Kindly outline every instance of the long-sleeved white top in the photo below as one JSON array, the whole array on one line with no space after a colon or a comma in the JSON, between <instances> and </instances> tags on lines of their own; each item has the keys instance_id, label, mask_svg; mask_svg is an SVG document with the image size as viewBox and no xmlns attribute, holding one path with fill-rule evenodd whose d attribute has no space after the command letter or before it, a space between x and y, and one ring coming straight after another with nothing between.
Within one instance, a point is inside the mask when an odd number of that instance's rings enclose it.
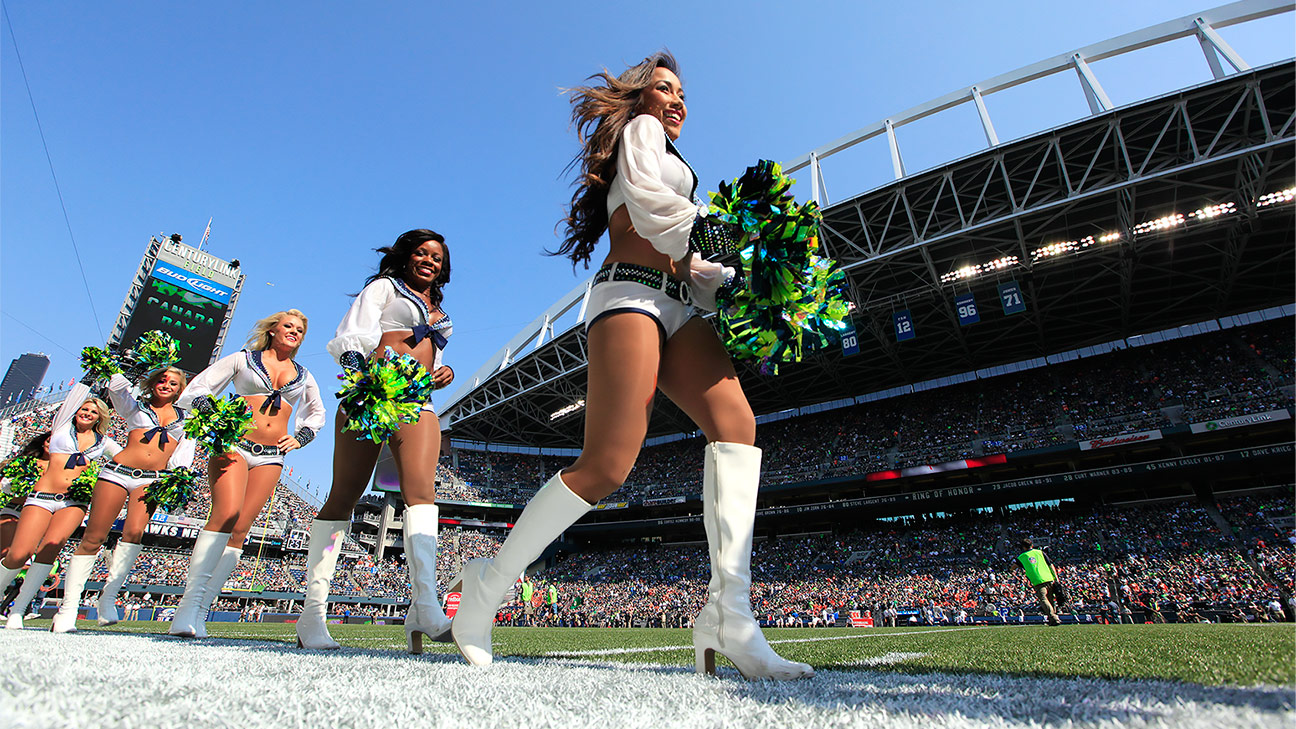
<instances>
[{"instance_id":1,"label":"long-sleeved white top","mask_svg":"<svg viewBox=\"0 0 1296 729\"><path fill-rule=\"evenodd\" d=\"M303 430L309 430L309 440L321 431L326 421L327 413L316 379L305 367L293 360L296 376L280 388L273 388L273 380L262 361L263 351L242 350L222 358L194 377L176 403L187 409L192 407L193 401L202 396L217 397L232 383L238 396L266 396L273 398L277 395L282 401L286 401L295 413L299 433Z\"/></svg>"},{"instance_id":2,"label":"long-sleeved white top","mask_svg":"<svg viewBox=\"0 0 1296 729\"><path fill-rule=\"evenodd\" d=\"M89 386L78 382L69 392L57 411L52 424L49 446L51 457L51 464L59 463L68 468L84 465L106 453L110 458L122 449L113 439L95 432L95 444L84 450L79 447L74 419L77 412L91 396Z\"/></svg>"},{"instance_id":3,"label":"long-sleeved white top","mask_svg":"<svg viewBox=\"0 0 1296 729\"><path fill-rule=\"evenodd\" d=\"M128 379L121 374L114 374L109 381L107 389L114 408L126 421L128 430L149 429L144 437L147 443L155 438L172 438L177 440L178 444L168 461L167 468L190 467L195 454L196 442L185 435L184 426L187 411L178 405L173 405L177 418L163 427L152 408L142 405L132 393L132 386Z\"/></svg>"},{"instance_id":4,"label":"long-sleeved white top","mask_svg":"<svg viewBox=\"0 0 1296 729\"><path fill-rule=\"evenodd\" d=\"M431 314L425 301L416 294L402 281L393 277L383 276L368 284L359 294L338 326L335 336L325 347L337 362L345 352L354 351L366 357L377 348L383 332L411 330L418 341L427 336L434 339L435 351L431 372L442 365L443 350L454 327L448 314L429 325Z\"/></svg>"},{"instance_id":5,"label":"long-sleeved white top","mask_svg":"<svg viewBox=\"0 0 1296 729\"><path fill-rule=\"evenodd\" d=\"M706 214L706 207L695 203L691 197L698 183L694 172L682 158L668 151L665 129L658 117L642 114L633 118L623 130L617 160L617 171L608 191L607 206L609 218L622 204L626 207L635 230L658 251L678 262L689 254L689 238L696 216Z\"/></svg>"}]
</instances>

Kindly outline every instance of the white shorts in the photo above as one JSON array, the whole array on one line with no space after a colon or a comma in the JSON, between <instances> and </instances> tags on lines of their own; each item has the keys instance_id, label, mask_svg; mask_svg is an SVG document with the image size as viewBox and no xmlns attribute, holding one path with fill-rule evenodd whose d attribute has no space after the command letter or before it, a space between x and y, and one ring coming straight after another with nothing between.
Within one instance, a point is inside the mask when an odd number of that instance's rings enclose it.
<instances>
[{"instance_id":1,"label":"white shorts","mask_svg":"<svg viewBox=\"0 0 1296 729\"><path fill-rule=\"evenodd\" d=\"M114 462L109 462L100 469L99 479L121 486L129 493L162 477L166 472L130 468Z\"/></svg>"},{"instance_id":2,"label":"white shorts","mask_svg":"<svg viewBox=\"0 0 1296 729\"><path fill-rule=\"evenodd\" d=\"M620 312L637 312L650 317L656 322L664 339L668 340L692 318L698 315L697 310L691 305L680 302L660 290L632 281L608 281L593 285L588 299L586 313L586 331L601 318Z\"/></svg>"},{"instance_id":3,"label":"white shorts","mask_svg":"<svg viewBox=\"0 0 1296 729\"><path fill-rule=\"evenodd\" d=\"M282 467L284 462L284 455L277 452L277 447L272 447L275 453L256 453L260 446L249 441L241 441L235 444L235 449L245 461L249 470L264 465L277 465Z\"/></svg>"},{"instance_id":4,"label":"white shorts","mask_svg":"<svg viewBox=\"0 0 1296 729\"><path fill-rule=\"evenodd\" d=\"M87 509L89 505L84 502L73 501L65 498L63 494L43 494L40 496L53 497L55 498L42 498L36 494L28 495L23 507L34 506L47 510L52 514L68 507L75 507Z\"/></svg>"}]
</instances>

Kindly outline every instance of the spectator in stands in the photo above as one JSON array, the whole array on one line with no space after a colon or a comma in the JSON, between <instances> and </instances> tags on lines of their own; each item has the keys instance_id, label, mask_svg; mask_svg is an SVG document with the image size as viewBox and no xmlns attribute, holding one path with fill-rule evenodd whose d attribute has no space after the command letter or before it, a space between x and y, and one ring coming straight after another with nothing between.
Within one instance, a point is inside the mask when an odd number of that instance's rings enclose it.
<instances>
[{"instance_id":1,"label":"spectator in stands","mask_svg":"<svg viewBox=\"0 0 1296 729\"><path fill-rule=\"evenodd\" d=\"M649 408L658 388L698 425L706 436L703 512L712 558L712 595L693 629L697 670L714 673L714 653L721 652L746 676L791 679L814 675L810 666L781 659L766 642L750 609L750 559L761 451L755 447L755 420L730 360L710 324L695 316L689 303L714 311L716 287L733 278L733 271L691 255L690 240L697 209L690 197L695 176L683 161L669 152L687 114L674 58L659 52L616 78L601 73L605 86L583 87L573 91L574 117L579 128L597 127L578 156L583 172L567 223L569 231L560 250L575 263L588 263L605 229L611 240L606 265L595 277L588 304L588 380L583 451L574 464L554 475L529 503L496 558L468 564L461 574L463 596L452 627L455 641L468 663L484 666L492 661L491 626L511 582L559 535L601 499L616 491L629 475L647 432Z\"/></svg>"},{"instance_id":2,"label":"spectator in stands","mask_svg":"<svg viewBox=\"0 0 1296 729\"><path fill-rule=\"evenodd\" d=\"M207 471L213 504L206 524L195 543L186 588L168 632L176 636L204 638L206 613L240 558L246 536L279 482L285 454L310 443L325 424L326 412L315 377L294 359L306 335L308 320L300 310L279 311L256 321L243 350L224 357L193 378L181 401L182 407L191 404L198 412L212 412L215 398L231 385L252 411L254 428L229 452L212 456ZM297 412L297 429L290 434L293 412Z\"/></svg>"}]
</instances>

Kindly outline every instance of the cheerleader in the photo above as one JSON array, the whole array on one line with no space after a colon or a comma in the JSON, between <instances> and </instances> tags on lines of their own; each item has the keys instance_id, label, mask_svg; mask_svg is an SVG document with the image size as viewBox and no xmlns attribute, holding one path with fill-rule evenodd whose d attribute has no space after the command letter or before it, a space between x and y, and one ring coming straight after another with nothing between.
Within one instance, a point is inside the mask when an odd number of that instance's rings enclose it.
<instances>
[{"instance_id":1,"label":"cheerleader","mask_svg":"<svg viewBox=\"0 0 1296 729\"><path fill-rule=\"evenodd\" d=\"M179 404L199 412L211 412L215 398L231 383L253 412L254 429L229 452L212 457L207 467L212 499L210 517L195 544L184 593L168 631L175 636L206 638L206 614L241 557L245 538L279 481L285 454L309 444L325 424L326 412L315 377L294 360L307 331L307 319L302 312L295 309L275 313L257 322L243 350L223 358L199 374L189 383ZM297 430L289 435L293 412L297 411Z\"/></svg>"},{"instance_id":2,"label":"cheerleader","mask_svg":"<svg viewBox=\"0 0 1296 729\"><path fill-rule=\"evenodd\" d=\"M35 558L28 570L23 587L11 606L6 629L21 629L27 606L50 572L61 549L84 519L90 501L79 494L85 484L77 482L93 461L106 453L114 453L122 450L107 434L110 424L110 412L106 403L90 394L89 385L79 382L71 389L54 417L49 440L50 464L33 487L25 501L9 548L0 564L0 584L8 585L30 557Z\"/></svg>"},{"instance_id":3,"label":"cheerleader","mask_svg":"<svg viewBox=\"0 0 1296 729\"><path fill-rule=\"evenodd\" d=\"M23 502L33 486L48 467L50 458L49 449L50 431L46 431L31 438L23 448L0 464L0 474L4 474L0 481L0 525L0 560L6 554L13 539ZM7 475L12 471L14 476Z\"/></svg>"},{"instance_id":4,"label":"cheerleader","mask_svg":"<svg viewBox=\"0 0 1296 729\"><path fill-rule=\"evenodd\" d=\"M152 371L140 386L143 400L137 399L127 378L121 374L113 374L106 389L118 414L125 419L129 433L127 445L103 467L95 484L87 522L81 541L67 565L63 600L51 626L53 633L75 632L78 607L86 581L118 515L132 493L167 475L170 469L191 467L195 452L195 442L185 436L183 427L185 411L175 405L186 385L185 373L174 367L164 367ZM155 507L145 503L146 514L150 517Z\"/></svg>"},{"instance_id":5,"label":"cheerleader","mask_svg":"<svg viewBox=\"0 0 1296 729\"><path fill-rule=\"evenodd\" d=\"M382 255L378 272L369 277L326 348L345 370L358 371L366 367L366 358L376 361L392 354L412 356L431 376L432 388L446 387L453 380L454 372L442 364L442 352L452 331L451 319L441 308L443 286L450 281L450 254L442 235L422 228L401 234L393 245L377 249ZM411 600L404 623L410 653L422 653L422 639L447 640L450 624L437 597L436 559L439 510L435 502L435 476L441 438L439 421L429 401L422 405L415 422L403 423L387 442L394 458L404 502L404 546L411 584ZM303 648L338 649L325 626L328 590L355 505L369 483L383 444L356 435L348 426L350 418L362 418L364 413L349 414L339 407L335 435L333 480L330 493L312 525L308 555L308 582L302 613L296 624L298 643Z\"/></svg>"},{"instance_id":6,"label":"cheerleader","mask_svg":"<svg viewBox=\"0 0 1296 729\"><path fill-rule=\"evenodd\" d=\"M715 673L715 653L726 656L746 678L794 679L814 675L810 666L781 659L769 646L750 608L750 562L761 452L754 444L755 419L727 353L698 309L714 311L717 287L733 278L733 271L693 255L712 236L737 234L708 224L705 207L693 202L698 179L675 147L688 112L674 57L660 52L616 77L599 73L605 85L578 88L573 95L573 120L584 144L577 158L581 170L560 252L576 263L588 263L604 230L610 235L610 250L594 279L587 303L588 365L584 446L576 462L553 476L531 499L494 559L469 560L455 583L463 595L453 622L453 638L465 659L476 666L492 663L492 622L512 582L561 534L602 499L618 489L631 470L646 435L654 393L658 388L704 431L703 520L712 562L707 601L692 630L697 672Z\"/></svg>"}]
</instances>

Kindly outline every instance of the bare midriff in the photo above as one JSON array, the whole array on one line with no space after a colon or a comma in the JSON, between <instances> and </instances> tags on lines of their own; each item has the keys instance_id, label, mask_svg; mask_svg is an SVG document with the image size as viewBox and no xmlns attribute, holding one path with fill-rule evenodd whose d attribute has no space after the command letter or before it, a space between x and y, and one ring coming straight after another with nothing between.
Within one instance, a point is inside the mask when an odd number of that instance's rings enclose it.
<instances>
[{"instance_id":1,"label":"bare midriff","mask_svg":"<svg viewBox=\"0 0 1296 729\"><path fill-rule=\"evenodd\" d=\"M638 234L633 225L626 207L622 205L610 216L608 230L611 244L609 252L604 261L604 265L616 262L636 264L665 272L679 279L688 279L688 270L676 271L683 261L676 262L667 255L656 250L649 241Z\"/></svg>"},{"instance_id":2,"label":"bare midriff","mask_svg":"<svg viewBox=\"0 0 1296 729\"><path fill-rule=\"evenodd\" d=\"M281 438L287 434L288 426L291 420L292 408L285 399L281 399L282 405L277 408L268 407L269 395L250 395L243 398L252 410L254 428L244 436L246 440L263 445L277 446Z\"/></svg>"},{"instance_id":3,"label":"bare midriff","mask_svg":"<svg viewBox=\"0 0 1296 729\"><path fill-rule=\"evenodd\" d=\"M32 489L33 493L43 493L62 494L66 492L73 480L83 472L89 465L69 469L62 467L73 454L65 454L51 453L51 466L46 469Z\"/></svg>"},{"instance_id":4,"label":"bare midriff","mask_svg":"<svg viewBox=\"0 0 1296 729\"><path fill-rule=\"evenodd\" d=\"M114 462L127 467L149 470L165 470L170 457L178 445L178 439L173 435L168 434L166 446L158 446L162 434L155 434L146 444L142 437L152 429L139 428L130 431L125 448L112 458Z\"/></svg>"},{"instance_id":5,"label":"bare midriff","mask_svg":"<svg viewBox=\"0 0 1296 729\"><path fill-rule=\"evenodd\" d=\"M411 330L394 330L382 333L379 343L372 357L379 358L384 357L386 348L391 347L397 355L408 354L412 356L422 364L430 372L434 361L435 353L435 343L431 337L421 340L416 346L413 342L413 334ZM433 325L439 318L428 322Z\"/></svg>"}]
</instances>

